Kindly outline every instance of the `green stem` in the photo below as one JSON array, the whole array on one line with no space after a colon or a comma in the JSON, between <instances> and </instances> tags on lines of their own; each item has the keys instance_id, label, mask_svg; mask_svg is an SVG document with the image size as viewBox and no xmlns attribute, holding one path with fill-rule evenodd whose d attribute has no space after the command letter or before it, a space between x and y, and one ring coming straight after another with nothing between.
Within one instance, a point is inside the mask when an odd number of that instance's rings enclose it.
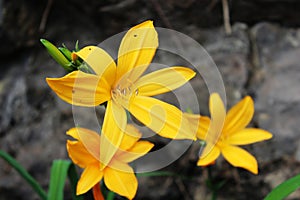
<instances>
[{"instance_id":1,"label":"green stem","mask_svg":"<svg viewBox=\"0 0 300 200\"><path fill-rule=\"evenodd\" d=\"M19 163L12 157L8 154L1 150L0 151L0 157L1 157L6 161L22 176L36 192L40 197L43 200L47 200L47 195L46 193L35 179L27 172L25 168L24 169L20 163Z\"/></svg>"},{"instance_id":2,"label":"green stem","mask_svg":"<svg viewBox=\"0 0 300 200\"><path fill-rule=\"evenodd\" d=\"M113 200L115 196L115 193L111 191L109 191L106 197L106 200Z\"/></svg>"}]
</instances>

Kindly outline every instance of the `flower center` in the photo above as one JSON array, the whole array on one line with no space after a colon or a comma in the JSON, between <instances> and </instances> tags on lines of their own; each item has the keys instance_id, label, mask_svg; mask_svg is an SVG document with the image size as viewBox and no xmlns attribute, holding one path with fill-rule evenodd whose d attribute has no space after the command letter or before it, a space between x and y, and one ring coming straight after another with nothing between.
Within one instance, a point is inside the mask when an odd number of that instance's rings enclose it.
<instances>
[{"instance_id":1,"label":"flower center","mask_svg":"<svg viewBox=\"0 0 300 200\"><path fill-rule=\"evenodd\" d=\"M134 95L136 95L138 94L138 90L136 88L135 90L133 84L131 81L127 80L126 82L122 84L123 83L118 83L116 87L112 90L112 97L115 102L120 105L127 107L126 105L130 104L129 103L130 98Z\"/></svg>"}]
</instances>

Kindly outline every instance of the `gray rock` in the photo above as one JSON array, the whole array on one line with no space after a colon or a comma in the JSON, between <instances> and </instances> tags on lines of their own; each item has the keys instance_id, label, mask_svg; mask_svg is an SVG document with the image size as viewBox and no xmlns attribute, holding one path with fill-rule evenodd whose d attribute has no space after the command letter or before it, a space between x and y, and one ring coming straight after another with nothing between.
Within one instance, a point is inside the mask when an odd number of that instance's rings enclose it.
<instances>
[{"instance_id":1,"label":"gray rock","mask_svg":"<svg viewBox=\"0 0 300 200\"><path fill-rule=\"evenodd\" d=\"M66 137L65 132L74 125L71 113L71 105L67 111L60 109L52 109L57 108L53 96L45 81L45 73L50 75L52 69L44 67L39 63L41 58L44 65L50 58L44 59L43 54L37 59L33 59L35 55L31 52L24 53L26 54L15 56L19 58L10 62L5 62L5 69L1 75L0 80L0 104L1 108L0 119L0 149L10 154L27 169L32 176L44 187L47 188L50 175L49 172L51 164L54 159L63 159L67 157L65 147ZM0 181L1 199L37 199L37 197L30 187L19 175L16 171L7 164L4 160L0 159L0 164L1 168L0 173L1 180ZM19 192L15 192L16 185L24 185L24 187L19 188ZM59 67L55 65L56 73L54 74L59 74Z\"/></svg>"},{"instance_id":2,"label":"gray rock","mask_svg":"<svg viewBox=\"0 0 300 200\"><path fill-rule=\"evenodd\" d=\"M275 25L262 23L255 26L251 31L255 39L254 41L258 51L258 64L256 74L252 80L249 88L255 92L256 96L255 104L257 109L257 113L256 117L258 126L270 131L275 135L269 147L268 154L264 156L264 161L268 160L277 159L287 155L294 155L300 143L298 126L300 122L299 114L300 112L300 68L299 64L300 46L300 33L299 29L285 29Z\"/></svg>"},{"instance_id":3,"label":"gray rock","mask_svg":"<svg viewBox=\"0 0 300 200\"><path fill-rule=\"evenodd\" d=\"M178 89L173 93L169 93L159 96L163 99L178 106L181 105L189 105L189 108L195 113L199 113L199 109L202 114L208 114L208 107L209 91L224 91L224 86L226 91L226 97L229 107L235 103L242 97L245 92L245 86L248 80L249 59L248 61L250 47L247 30L247 26L243 24L235 24L233 27L233 34L229 37L222 28L208 29L200 29L194 26L190 26L183 29L183 33L187 33L192 38L203 48L202 50L198 47L185 41L180 41L184 46L179 46L178 48L184 49L190 63L185 62L179 58L179 56L164 54L158 57L159 63L168 63L168 66L177 65L187 66L193 69L197 72L197 76L190 81L193 90L188 90L188 85ZM197 100L192 98L191 92L196 94ZM174 43L171 36L169 43ZM215 85L211 84L215 79L216 81ZM185 106L181 109L185 110L188 106ZM184 99L175 99L181 96Z\"/></svg>"}]
</instances>

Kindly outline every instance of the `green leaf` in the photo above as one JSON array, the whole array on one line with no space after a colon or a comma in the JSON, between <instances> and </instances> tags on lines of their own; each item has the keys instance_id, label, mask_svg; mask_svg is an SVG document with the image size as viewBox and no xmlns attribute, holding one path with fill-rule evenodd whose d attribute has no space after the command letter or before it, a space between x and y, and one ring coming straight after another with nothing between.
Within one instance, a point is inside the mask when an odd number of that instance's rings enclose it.
<instances>
[{"instance_id":1,"label":"green leaf","mask_svg":"<svg viewBox=\"0 0 300 200\"><path fill-rule=\"evenodd\" d=\"M0 150L0 157L1 157L6 161L22 176L28 183L33 189L40 197L43 200L47 200L47 195L46 193L34 178L23 168L21 164L20 164L12 157L8 154L3 151Z\"/></svg>"},{"instance_id":2,"label":"green leaf","mask_svg":"<svg viewBox=\"0 0 300 200\"><path fill-rule=\"evenodd\" d=\"M52 165L51 169L51 173L49 189L48 194L48 200L63 200L63 191L65 183L65 181L68 171L69 167L71 164L71 162L70 161L60 160L55 160Z\"/></svg>"},{"instance_id":3,"label":"green leaf","mask_svg":"<svg viewBox=\"0 0 300 200\"><path fill-rule=\"evenodd\" d=\"M77 39L75 46L75 50L77 53L80 49L79 48L79 41Z\"/></svg>"},{"instance_id":4,"label":"green leaf","mask_svg":"<svg viewBox=\"0 0 300 200\"><path fill-rule=\"evenodd\" d=\"M64 160L55 160L52 165L51 169L51 173L50 184L48 194L48 200L63 200L63 194L65 182L67 176L68 174L71 184L72 194L72 198L75 200L82 200L84 196L76 196L76 186L78 179L78 178L74 164L73 165L70 161Z\"/></svg>"},{"instance_id":5,"label":"green leaf","mask_svg":"<svg viewBox=\"0 0 300 200\"><path fill-rule=\"evenodd\" d=\"M264 200L279 200L283 199L293 192L297 189L300 188L300 174L299 174L287 180L276 187L266 196Z\"/></svg>"}]
</instances>

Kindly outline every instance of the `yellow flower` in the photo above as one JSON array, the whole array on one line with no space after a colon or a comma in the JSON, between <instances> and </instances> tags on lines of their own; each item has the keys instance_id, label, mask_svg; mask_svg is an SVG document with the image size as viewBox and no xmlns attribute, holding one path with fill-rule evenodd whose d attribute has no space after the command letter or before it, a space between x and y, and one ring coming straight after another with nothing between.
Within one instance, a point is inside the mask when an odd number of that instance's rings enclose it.
<instances>
[{"instance_id":1,"label":"yellow flower","mask_svg":"<svg viewBox=\"0 0 300 200\"><path fill-rule=\"evenodd\" d=\"M67 140L67 147L68 153L73 162L82 168L85 168L77 184L77 195L85 193L93 187L94 194L101 195L98 183L103 179L107 188L114 192L131 199L135 196L137 189L138 183L133 170L128 164L130 162L146 154L153 147L152 143L145 141L138 141L142 135L132 126L128 125L124 136L121 141L120 147L116 153L113 156L109 164L105 165L103 169L101 169L100 155L99 147L100 143L100 135L91 130L83 128L72 128L66 133L77 140L74 141ZM90 148L88 150L81 140L83 138L88 138ZM97 199L101 199L101 196Z\"/></svg>"},{"instance_id":2,"label":"yellow flower","mask_svg":"<svg viewBox=\"0 0 300 200\"><path fill-rule=\"evenodd\" d=\"M256 128L246 128L253 116L254 112L254 104L251 97L247 96L229 110L227 114L223 103L220 97L217 93L213 93L210 98L210 104L211 120L207 117L200 117L200 127L197 134L197 137L202 140L206 140L207 144L197 164L199 166L205 166L212 163L222 154L227 161L232 165L236 167L241 167L255 174L258 173L257 159L245 150L236 145L244 145L262 141L272 138L272 134L264 130Z\"/></svg>"},{"instance_id":3,"label":"yellow flower","mask_svg":"<svg viewBox=\"0 0 300 200\"><path fill-rule=\"evenodd\" d=\"M61 78L47 78L47 82L60 98L71 104L81 106L95 106L107 102L107 106L102 129L102 134L105 139L101 140L100 150L108 153L100 155L101 162L108 163L117 150L122 138L121 134L127 122L126 109L138 120L163 137L181 139L195 139L195 134L190 134L197 131L191 131L188 122L183 119L181 111L174 106L159 100L151 97L157 95L173 90L181 86L195 76L195 72L188 68L176 66L155 71L146 75L141 76L150 64L158 46L158 37L152 21L146 21L132 28L127 32L122 40L119 48L117 64L114 61L112 57L101 48L94 46L87 46L75 54L82 59L91 67L95 74L89 74L79 71L75 71Z\"/></svg>"}]
</instances>

